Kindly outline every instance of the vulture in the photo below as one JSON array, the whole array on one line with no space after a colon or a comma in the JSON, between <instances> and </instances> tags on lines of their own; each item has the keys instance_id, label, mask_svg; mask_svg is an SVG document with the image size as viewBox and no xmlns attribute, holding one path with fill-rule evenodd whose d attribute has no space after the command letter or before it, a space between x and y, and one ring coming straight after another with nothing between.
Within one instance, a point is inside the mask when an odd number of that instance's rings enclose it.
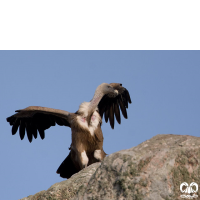
<instances>
[{"instance_id":1,"label":"vulture","mask_svg":"<svg viewBox=\"0 0 200 200\"><path fill-rule=\"evenodd\" d=\"M128 104L131 103L131 99L128 90L121 85L123 84L116 83L106 84L108 83L103 83L98 86L91 101L80 104L78 111L74 113L72 113L62 110L36 106L30 106L24 109L16 110L17 113L7 118L7 122L9 122L12 127L12 135L15 135L19 127L19 135L22 141L26 133L29 141L32 142L33 136L36 140L38 133L43 140L45 136L45 130L57 124L61 126L66 126L71 128L72 136L72 141L69 154L61 164L57 170L57 173L63 178L70 178L74 174L86 167L96 162L101 162L107 154L103 151L103 136L101 128L103 115L107 123L109 119L111 128L114 129L115 118L120 125L121 122L120 109L123 116L127 119L127 112Z\"/></svg>"}]
</instances>

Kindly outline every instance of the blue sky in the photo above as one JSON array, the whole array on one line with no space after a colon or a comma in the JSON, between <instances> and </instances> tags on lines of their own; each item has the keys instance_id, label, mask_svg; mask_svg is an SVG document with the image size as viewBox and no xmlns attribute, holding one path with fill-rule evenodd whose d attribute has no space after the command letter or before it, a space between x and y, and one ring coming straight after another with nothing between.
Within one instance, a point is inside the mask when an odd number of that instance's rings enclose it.
<instances>
[{"instance_id":1,"label":"blue sky","mask_svg":"<svg viewBox=\"0 0 200 200\"><path fill-rule=\"evenodd\" d=\"M46 130L46 136L44 140L38 138L29 144L27 137L21 141L18 133L12 137L11 130L11 126L6 122L6 118L14 113L15 110L24 108L32 105L41 106L66 110L71 112L75 112L82 101L90 101L97 86L103 82L109 83L114 82L122 83L129 91L132 99L132 103L129 107L127 120L123 119L121 125L115 124L115 130L111 129L110 125L103 122L102 128L104 136L104 150L108 154L135 146L148 139L158 134L178 134L200 136L200 128L199 124L200 114L200 51L0 51L0 58L1 62L0 73L0 103L1 107L0 118L1 123L0 146L1 161L0 180L0 190L1 198L5 200L18 199L34 194L42 190L45 190L55 183L64 180L57 175L56 171L60 164L68 154L68 148L71 142L71 130L67 127L62 127L56 126Z\"/></svg>"}]
</instances>

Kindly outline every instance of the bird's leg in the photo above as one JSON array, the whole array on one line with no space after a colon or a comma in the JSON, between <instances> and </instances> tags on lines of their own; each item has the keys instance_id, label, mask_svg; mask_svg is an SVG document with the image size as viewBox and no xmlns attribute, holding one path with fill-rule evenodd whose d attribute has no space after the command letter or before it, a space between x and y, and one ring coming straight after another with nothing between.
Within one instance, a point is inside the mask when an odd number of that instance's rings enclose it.
<instances>
[{"instance_id":1,"label":"bird's leg","mask_svg":"<svg viewBox=\"0 0 200 200\"><path fill-rule=\"evenodd\" d=\"M102 155L102 154L101 150L95 150L94 152L94 156L98 161L102 161L103 160Z\"/></svg>"},{"instance_id":2,"label":"bird's leg","mask_svg":"<svg viewBox=\"0 0 200 200\"><path fill-rule=\"evenodd\" d=\"M88 164L89 160L85 151L81 151L83 152L79 153L79 164L81 169L86 168Z\"/></svg>"}]
</instances>

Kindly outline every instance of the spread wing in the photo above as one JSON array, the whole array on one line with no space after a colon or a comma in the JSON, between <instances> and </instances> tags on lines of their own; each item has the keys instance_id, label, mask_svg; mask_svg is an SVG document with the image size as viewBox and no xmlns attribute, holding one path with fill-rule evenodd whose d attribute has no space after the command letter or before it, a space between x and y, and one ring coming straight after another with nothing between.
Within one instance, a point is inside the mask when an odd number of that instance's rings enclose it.
<instances>
[{"instance_id":1,"label":"spread wing","mask_svg":"<svg viewBox=\"0 0 200 200\"><path fill-rule=\"evenodd\" d=\"M17 131L19 126L19 134L22 141L25 135L25 129L27 134L29 142L33 141L32 140L33 135L36 140L37 136L37 131L39 132L41 139L44 139L45 135L44 131L52 126L54 126L57 124L61 126L66 126L70 127L70 123L69 119L70 113L66 111L55 109L43 107L35 106L31 106L21 110L16 110L17 114L15 114L7 118L7 120L10 124L12 127L12 132L13 136Z\"/></svg>"},{"instance_id":2,"label":"spread wing","mask_svg":"<svg viewBox=\"0 0 200 200\"><path fill-rule=\"evenodd\" d=\"M128 91L126 88L122 87L122 84L116 83L111 83L110 85L116 90L118 91L118 95L115 97L114 98L109 96L110 95L104 95L98 105L100 116L103 117L103 115L104 115L106 123L108 122L108 118L109 119L112 129L114 129L114 118L116 118L116 119L119 124L121 123L120 110L121 110L123 116L127 119L127 113L126 109L128 108L128 103L131 103L131 99Z\"/></svg>"}]
</instances>

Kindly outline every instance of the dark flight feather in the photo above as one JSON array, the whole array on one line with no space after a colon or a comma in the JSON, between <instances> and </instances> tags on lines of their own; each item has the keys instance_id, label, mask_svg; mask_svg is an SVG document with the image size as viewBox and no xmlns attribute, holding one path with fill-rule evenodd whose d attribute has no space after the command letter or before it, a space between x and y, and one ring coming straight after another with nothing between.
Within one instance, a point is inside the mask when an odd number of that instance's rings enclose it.
<instances>
[{"instance_id":1,"label":"dark flight feather","mask_svg":"<svg viewBox=\"0 0 200 200\"><path fill-rule=\"evenodd\" d=\"M105 118L106 124L108 122L109 110L109 105L107 105L105 113Z\"/></svg>"},{"instance_id":2,"label":"dark flight feather","mask_svg":"<svg viewBox=\"0 0 200 200\"><path fill-rule=\"evenodd\" d=\"M25 135L25 122L22 120L20 120L20 125L19 129L20 139L23 140Z\"/></svg>"},{"instance_id":3,"label":"dark flight feather","mask_svg":"<svg viewBox=\"0 0 200 200\"><path fill-rule=\"evenodd\" d=\"M122 99L120 97L119 100L119 105L121 110L124 117L125 118L127 119L127 114L125 106L123 103Z\"/></svg>"},{"instance_id":4,"label":"dark flight feather","mask_svg":"<svg viewBox=\"0 0 200 200\"><path fill-rule=\"evenodd\" d=\"M18 129L20 122L19 118L18 120L17 118L13 124L12 131L12 135L15 135Z\"/></svg>"},{"instance_id":5,"label":"dark flight feather","mask_svg":"<svg viewBox=\"0 0 200 200\"><path fill-rule=\"evenodd\" d=\"M43 129L38 129L41 139L44 139L45 137L45 133Z\"/></svg>"},{"instance_id":6,"label":"dark flight feather","mask_svg":"<svg viewBox=\"0 0 200 200\"><path fill-rule=\"evenodd\" d=\"M25 123L26 127L25 125L26 129L26 130L29 142L31 143L32 141L32 131L31 133L32 130L30 124L31 123Z\"/></svg>"},{"instance_id":7,"label":"dark flight feather","mask_svg":"<svg viewBox=\"0 0 200 200\"><path fill-rule=\"evenodd\" d=\"M131 102L132 104L131 100L130 95L127 89L125 91L126 98L130 104Z\"/></svg>"},{"instance_id":8,"label":"dark flight feather","mask_svg":"<svg viewBox=\"0 0 200 200\"><path fill-rule=\"evenodd\" d=\"M121 124L121 120L119 106L117 100L118 102L117 98L114 102L114 113L118 123Z\"/></svg>"},{"instance_id":9,"label":"dark flight feather","mask_svg":"<svg viewBox=\"0 0 200 200\"><path fill-rule=\"evenodd\" d=\"M37 129L34 125L32 127L31 125L32 132L32 134L36 140L37 136Z\"/></svg>"},{"instance_id":10,"label":"dark flight feather","mask_svg":"<svg viewBox=\"0 0 200 200\"><path fill-rule=\"evenodd\" d=\"M128 91L126 88L122 87L122 84L114 83L109 84L116 90L118 91L118 95L115 97L110 96L105 94L99 103L98 106L100 116L103 117L104 114L105 122L107 123L109 118L111 127L114 128L114 117L120 125L121 121L120 110L121 110L123 117L127 119L127 113L126 109L128 109L128 104L131 103L131 99Z\"/></svg>"},{"instance_id":11,"label":"dark flight feather","mask_svg":"<svg viewBox=\"0 0 200 200\"><path fill-rule=\"evenodd\" d=\"M17 113L7 118L7 121L13 126L12 128L12 132L13 136L17 131L19 126L19 133L21 140L23 140L26 133L28 138L29 142L33 142L32 141L33 136L36 140L37 136L37 131L39 131L39 134L43 140L45 136L44 131L52 126L55 126L57 122L57 124L63 126L63 125L67 126L71 126L70 125L68 121L67 114L70 114L66 111L58 110L49 108L41 107L33 106L35 107L29 107L25 109L16 111Z\"/></svg>"},{"instance_id":12,"label":"dark flight feather","mask_svg":"<svg viewBox=\"0 0 200 200\"><path fill-rule=\"evenodd\" d=\"M111 102L110 107L109 114L109 118L110 124L112 129L114 129L114 114L113 105Z\"/></svg>"}]
</instances>

